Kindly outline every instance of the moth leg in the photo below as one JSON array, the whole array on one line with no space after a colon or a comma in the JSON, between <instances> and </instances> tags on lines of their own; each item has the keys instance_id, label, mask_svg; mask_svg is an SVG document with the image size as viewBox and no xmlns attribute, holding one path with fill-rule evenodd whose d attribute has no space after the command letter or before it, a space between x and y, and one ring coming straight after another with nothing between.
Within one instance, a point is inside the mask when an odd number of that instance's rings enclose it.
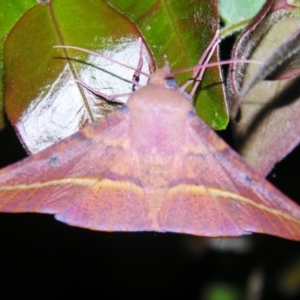
<instances>
[{"instance_id":1,"label":"moth leg","mask_svg":"<svg viewBox=\"0 0 300 300\"><path fill-rule=\"evenodd\" d=\"M121 103L122 102L118 100L114 100L115 98L120 97L126 96L130 96L132 93L117 94L113 95L108 95L101 92L92 88L92 87L80 80L74 80L78 83L90 91L94 94L103 98L109 101L117 102ZM138 87L142 87L142 85L138 82L140 76L142 72L141 70L143 65L142 48L142 40L143 39L139 38L139 59L134 73L132 77L132 83L133 85Z\"/></svg>"},{"instance_id":2,"label":"moth leg","mask_svg":"<svg viewBox=\"0 0 300 300\"><path fill-rule=\"evenodd\" d=\"M92 88L92 87L83 82L84 81L78 80L74 80L78 83L94 94L103 98L109 101L115 102L118 103L126 103L119 100L115 100L115 98L119 97L128 96L129 96L133 93L116 94L112 95L108 95Z\"/></svg>"},{"instance_id":3,"label":"moth leg","mask_svg":"<svg viewBox=\"0 0 300 300\"><path fill-rule=\"evenodd\" d=\"M184 85L180 87L180 90L183 91L191 84L194 83L193 89L192 90L189 94L192 98L194 95L202 79L204 73L206 69L206 66L208 63L216 48L220 42L219 35L219 30L216 30L216 32L211 42L202 55L197 65L194 69L191 79L187 81Z\"/></svg>"},{"instance_id":4,"label":"moth leg","mask_svg":"<svg viewBox=\"0 0 300 300\"><path fill-rule=\"evenodd\" d=\"M138 82L141 74L141 70L143 65L142 48L143 45L141 37L140 36L138 40L139 44L139 58L137 66L132 78L132 82L134 86L138 87L142 87L142 85Z\"/></svg>"},{"instance_id":5,"label":"moth leg","mask_svg":"<svg viewBox=\"0 0 300 300\"><path fill-rule=\"evenodd\" d=\"M108 57L101 54L84 48L73 46L54 46L54 48L58 48L73 49L83 52L106 59L112 62L120 65L127 68L135 70L131 80L133 85L137 87L142 87L142 85L138 82L141 74L148 77L150 76L142 71L143 62L142 51L142 45L143 47L142 39L140 36L138 40L139 46L139 59L136 67L132 67L124 64ZM117 94L113 95L108 95L97 90L96 90L82 81L77 79L76 82L81 85L94 94L103 98L109 101L120 103L124 103L125 102L119 100L115 100L115 98L127 96L130 96L132 93Z\"/></svg>"}]
</instances>

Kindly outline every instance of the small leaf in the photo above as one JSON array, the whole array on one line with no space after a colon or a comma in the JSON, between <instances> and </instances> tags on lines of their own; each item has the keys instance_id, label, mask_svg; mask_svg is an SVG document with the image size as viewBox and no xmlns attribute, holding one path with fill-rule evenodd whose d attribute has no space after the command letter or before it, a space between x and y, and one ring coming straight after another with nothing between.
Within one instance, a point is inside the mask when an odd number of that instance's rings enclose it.
<instances>
[{"instance_id":1,"label":"small leaf","mask_svg":"<svg viewBox=\"0 0 300 300\"><path fill-rule=\"evenodd\" d=\"M220 16L225 25L222 29L221 34L222 38L229 36L241 30L247 26L252 19L259 11L262 7L265 4L266 0L230 0L232 1L224 0L218 0L218 5Z\"/></svg>"}]
</instances>

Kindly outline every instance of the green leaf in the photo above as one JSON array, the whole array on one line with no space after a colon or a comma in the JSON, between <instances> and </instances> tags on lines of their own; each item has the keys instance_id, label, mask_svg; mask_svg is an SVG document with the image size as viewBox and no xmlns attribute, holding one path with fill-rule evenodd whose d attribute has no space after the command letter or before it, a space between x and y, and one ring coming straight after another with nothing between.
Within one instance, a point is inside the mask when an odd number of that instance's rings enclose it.
<instances>
[{"instance_id":1,"label":"green leaf","mask_svg":"<svg viewBox=\"0 0 300 300\"><path fill-rule=\"evenodd\" d=\"M74 79L81 79L95 89L107 94L115 94L132 92L132 85L131 80L133 71L115 64L107 60L74 50L54 49L54 45L75 45L99 52L131 66L136 67L139 56L138 30L130 21L102 1L54 0L50 3L38 5L29 10L19 21L10 33L6 41L4 58L5 70L5 104L8 116L27 150L32 153L36 152L79 130L87 122L92 122L117 106L109 104L77 84ZM146 56L145 73L154 68L150 54L144 51Z\"/></svg>"},{"instance_id":2,"label":"green leaf","mask_svg":"<svg viewBox=\"0 0 300 300\"><path fill-rule=\"evenodd\" d=\"M118 94L132 91L131 79L133 70L120 71L120 66L85 53L72 50L52 49L56 45L73 45L96 51L133 67L136 66L139 52L137 38L140 34L135 25L123 14L118 13L103 1L88 1L54 0L49 3L37 5L26 13L9 34L5 48L4 62L6 70L5 83L5 103L8 116L28 152L34 153L79 130L85 123L94 121L116 106L103 101L75 83L75 79L80 79L100 92L108 94ZM131 19L142 31L152 51L159 66L165 65L165 55L173 70L183 69L197 64L200 56L210 42L218 26L218 18L216 2L193 1L190 5L176 1L154 1L140 4L118 1L118 9L122 8ZM205 121L217 130L227 127L228 116L220 71L217 67L207 70L195 102L196 110ZM148 73L154 70L154 64L150 53L145 53ZM179 77L179 82L185 82L192 75L187 74ZM212 58L218 60L217 53ZM102 69L106 70L105 77Z\"/></svg>"},{"instance_id":3,"label":"green leaf","mask_svg":"<svg viewBox=\"0 0 300 300\"><path fill-rule=\"evenodd\" d=\"M192 1L188 3L186 1L170 0L159 1L155 0L150 1L118 0L107 0L107 2L131 19L139 28L146 40L156 60L158 66L161 67L168 61L173 71L188 68L196 65L201 55L205 50L211 41L218 27L219 20L216 1ZM212 68L207 70L201 85L201 89L195 101L195 108L200 117L215 129L225 129L228 123L228 116L226 103L222 84L220 84L223 80L219 68ZM186 74L182 76L177 81L181 84L189 78L191 74ZM214 54L213 60L218 61L218 55Z\"/></svg>"},{"instance_id":4,"label":"green leaf","mask_svg":"<svg viewBox=\"0 0 300 300\"><path fill-rule=\"evenodd\" d=\"M1 59L0 72L0 79L1 77L0 84L0 131L4 126L4 122L3 99L3 91L4 87L2 77L3 79L3 63L2 65L3 49L4 43L7 35L12 28L16 22L28 9L36 4L36 0L26 0L20 1L8 0L6 1L1 1L0 8L1 6L0 15L0 55Z\"/></svg>"},{"instance_id":5,"label":"green leaf","mask_svg":"<svg viewBox=\"0 0 300 300\"><path fill-rule=\"evenodd\" d=\"M237 32L240 31L247 26L254 16L259 12L262 7L266 2L266 0L230 0L232 1L224 0L218 0L218 5L220 16L225 25L225 26L222 30L221 36L224 38Z\"/></svg>"}]
</instances>

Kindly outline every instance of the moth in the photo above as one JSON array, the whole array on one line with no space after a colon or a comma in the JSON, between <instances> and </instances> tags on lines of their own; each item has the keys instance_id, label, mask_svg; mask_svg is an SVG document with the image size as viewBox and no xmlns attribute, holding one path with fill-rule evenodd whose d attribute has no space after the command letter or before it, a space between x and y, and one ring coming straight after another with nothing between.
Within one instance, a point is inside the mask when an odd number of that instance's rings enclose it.
<instances>
[{"instance_id":1,"label":"moth","mask_svg":"<svg viewBox=\"0 0 300 300\"><path fill-rule=\"evenodd\" d=\"M169 68L165 66L152 74L147 85L133 92L126 104L110 113L95 123L89 124L73 135L46 149L0 171L0 212L30 212L54 214L56 219L70 225L101 231L145 231L172 232L214 237L227 236L239 236L254 232L270 234L289 239L300 240L300 207L273 186L253 169L210 128L196 115L192 103L192 96L195 90L188 94L178 87ZM200 61L201 65L194 68L194 77L199 81L217 44L216 36L209 48Z\"/></svg>"}]
</instances>

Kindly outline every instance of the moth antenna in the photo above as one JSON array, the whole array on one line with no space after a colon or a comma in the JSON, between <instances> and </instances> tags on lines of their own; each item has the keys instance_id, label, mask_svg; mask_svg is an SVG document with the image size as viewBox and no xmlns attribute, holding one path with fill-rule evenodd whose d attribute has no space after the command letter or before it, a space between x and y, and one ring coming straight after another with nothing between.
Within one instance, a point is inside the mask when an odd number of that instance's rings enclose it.
<instances>
[{"instance_id":1,"label":"moth antenna","mask_svg":"<svg viewBox=\"0 0 300 300\"><path fill-rule=\"evenodd\" d=\"M173 74L171 72L170 66L168 62L166 61L164 68L166 76L169 77L173 77Z\"/></svg>"},{"instance_id":2,"label":"moth antenna","mask_svg":"<svg viewBox=\"0 0 300 300\"><path fill-rule=\"evenodd\" d=\"M100 57L117 64L132 70L136 71L136 68L122 63L118 61L101 54L87 49L75 46L62 45L60 46L53 46L53 48L57 48L72 49L87 53L92 55ZM150 75L142 71L140 71L139 74L141 74L147 77L150 77Z\"/></svg>"},{"instance_id":3,"label":"moth antenna","mask_svg":"<svg viewBox=\"0 0 300 300\"><path fill-rule=\"evenodd\" d=\"M234 60L230 60L215 62L210 63L206 63L202 65L197 65L193 67L172 72L173 75L176 75L188 72L197 70L204 69L217 66L225 65L237 63L252 63L261 65L264 63L261 61L254 60L240 59L236 59ZM188 80L191 81L192 79Z\"/></svg>"},{"instance_id":4,"label":"moth antenna","mask_svg":"<svg viewBox=\"0 0 300 300\"><path fill-rule=\"evenodd\" d=\"M231 60L216 62L208 63L220 41L219 36L219 30L217 30L211 42L202 55L197 65L193 67L173 72L173 75L179 74L187 72L193 71L190 81L189 79L185 84L180 87L180 90L183 91L191 84L195 82L194 86L192 90L189 94L192 99L197 90L205 72L206 68L224 65L236 63L249 63L262 64L262 61L240 59L242 60Z\"/></svg>"}]
</instances>

